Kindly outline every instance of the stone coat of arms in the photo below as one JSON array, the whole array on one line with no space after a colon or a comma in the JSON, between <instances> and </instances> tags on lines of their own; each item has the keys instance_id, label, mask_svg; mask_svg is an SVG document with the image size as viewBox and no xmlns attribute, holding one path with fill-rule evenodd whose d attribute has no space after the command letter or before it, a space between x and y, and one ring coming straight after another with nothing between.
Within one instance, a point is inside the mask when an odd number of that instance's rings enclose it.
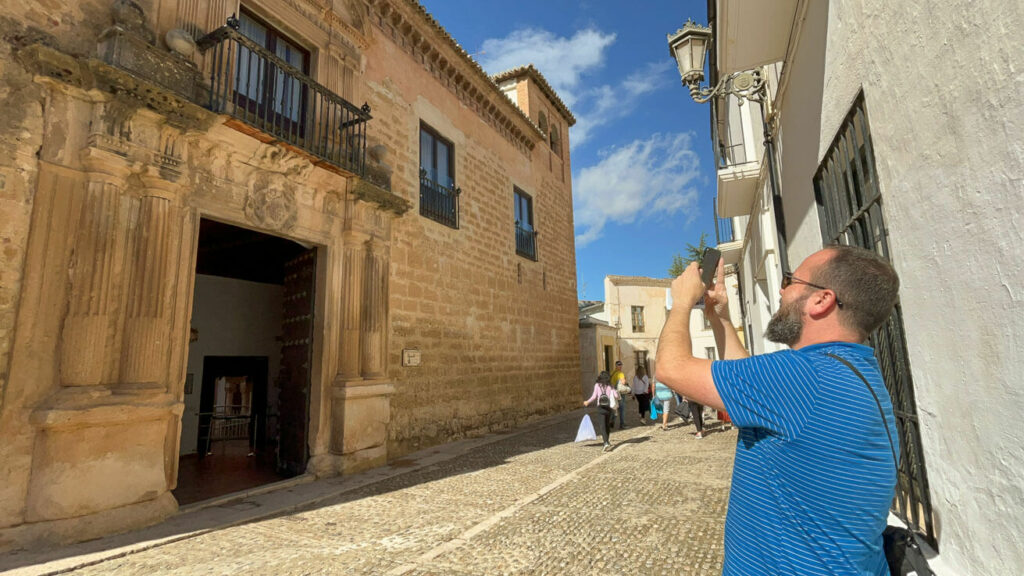
<instances>
[{"instance_id":1,"label":"stone coat of arms","mask_svg":"<svg viewBox=\"0 0 1024 576\"><path fill-rule=\"evenodd\" d=\"M244 204L244 213L249 221L261 227L283 231L289 231L294 227L297 219L297 208L294 187L284 175L263 173L255 177L250 183L249 191Z\"/></svg>"}]
</instances>

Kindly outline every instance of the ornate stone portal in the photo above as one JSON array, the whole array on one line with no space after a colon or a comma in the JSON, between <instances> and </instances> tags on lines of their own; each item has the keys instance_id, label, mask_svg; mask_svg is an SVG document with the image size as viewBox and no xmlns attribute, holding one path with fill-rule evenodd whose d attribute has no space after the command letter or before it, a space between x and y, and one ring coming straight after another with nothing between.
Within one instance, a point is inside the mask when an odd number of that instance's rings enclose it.
<instances>
[{"instance_id":1,"label":"ornate stone portal","mask_svg":"<svg viewBox=\"0 0 1024 576\"><path fill-rule=\"evenodd\" d=\"M320 247L323 292L314 304L320 353L313 360L308 438L310 473L324 476L386 464L391 385L386 378L390 220L406 210L409 204L389 191L389 168L374 162L374 182L314 169L304 157L224 127L223 120L160 84L96 60L77 59L38 44L21 51L22 62L50 92L47 114L54 120L46 129L33 211L24 292L29 295L21 305L1 426L10 441L2 453L11 466L0 477L0 550L43 541L60 542L90 538L160 521L178 507L170 492L176 482L199 220L208 216ZM123 26L103 38L118 38L117 58L144 64L131 50L153 51L151 36L134 35ZM120 2L116 8L134 13L134 2Z\"/></svg>"}]
</instances>

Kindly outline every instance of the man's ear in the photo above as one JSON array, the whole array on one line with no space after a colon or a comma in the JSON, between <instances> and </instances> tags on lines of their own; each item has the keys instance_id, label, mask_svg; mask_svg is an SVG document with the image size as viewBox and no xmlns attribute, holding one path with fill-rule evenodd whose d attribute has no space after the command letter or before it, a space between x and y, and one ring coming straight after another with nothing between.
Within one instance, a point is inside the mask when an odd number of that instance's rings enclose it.
<instances>
[{"instance_id":1,"label":"man's ear","mask_svg":"<svg viewBox=\"0 0 1024 576\"><path fill-rule=\"evenodd\" d=\"M804 311L814 319L819 319L831 313L836 306L836 298L835 293L831 290L818 290L810 297L805 301Z\"/></svg>"}]
</instances>

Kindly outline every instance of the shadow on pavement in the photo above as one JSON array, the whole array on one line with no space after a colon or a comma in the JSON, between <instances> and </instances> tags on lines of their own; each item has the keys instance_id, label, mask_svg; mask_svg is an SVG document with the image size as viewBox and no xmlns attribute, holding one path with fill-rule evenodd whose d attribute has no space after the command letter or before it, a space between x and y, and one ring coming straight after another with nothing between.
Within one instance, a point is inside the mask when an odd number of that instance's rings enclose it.
<instances>
[{"instance_id":1,"label":"shadow on pavement","mask_svg":"<svg viewBox=\"0 0 1024 576\"><path fill-rule=\"evenodd\" d=\"M573 442L580 418L585 412L579 409L546 417L510 431L447 443L404 456L382 467L358 474L321 479L301 478L263 487L258 493L236 493L215 504L181 512L161 523L147 528L47 550L17 550L0 557L0 572L19 569L20 574L53 574L99 563L228 527L243 525L328 506L338 505L504 464L520 455ZM627 417L627 432L637 429L654 431L657 426L640 426L636 414ZM647 441L647 436L616 440L614 435L621 432L614 430L612 440L613 447ZM599 437L597 442L584 443L581 447L594 449L595 458L604 446Z\"/></svg>"}]
</instances>

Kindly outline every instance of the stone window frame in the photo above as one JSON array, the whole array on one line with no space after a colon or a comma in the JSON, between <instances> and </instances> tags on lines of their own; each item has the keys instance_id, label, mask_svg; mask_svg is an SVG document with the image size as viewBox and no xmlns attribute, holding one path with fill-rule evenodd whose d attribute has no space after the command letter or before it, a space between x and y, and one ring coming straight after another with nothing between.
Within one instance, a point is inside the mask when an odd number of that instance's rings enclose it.
<instances>
[{"instance_id":1,"label":"stone window frame","mask_svg":"<svg viewBox=\"0 0 1024 576\"><path fill-rule=\"evenodd\" d=\"M517 255L532 260L537 261L538 257L538 252L536 242L536 216L534 210L534 201L533 197L518 186L513 185L513 189L514 207L513 211L514 219L514 225L513 232L515 236L516 248ZM519 216L522 212L520 207L525 203L525 209L528 220L527 226L521 226ZM519 228L531 233L529 238L520 238ZM521 242L526 242L533 246L521 246Z\"/></svg>"},{"instance_id":2,"label":"stone window frame","mask_svg":"<svg viewBox=\"0 0 1024 576\"><path fill-rule=\"evenodd\" d=\"M440 131L421 120L419 134L419 164L421 180L421 198L419 211L422 216L455 229L459 229L459 203L458 199L461 192L457 185L456 168L456 148L453 141L443 136ZM424 182L431 182L435 188L440 187L449 189L451 193L449 200L442 200L442 204L451 201L451 214L447 214L446 210L437 211L428 208L424 200ZM437 168L437 155L438 143L448 148L448 161L447 172L450 182L450 187L436 180ZM433 162L433 174L423 164L423 134L429 135L433 145L431 155ZM442 196L433 196L438 199Z\"/></svg>"},{"instance_id":3,"label":"stone window frame","mask_svg":"<svg viewBox=\"0 0 1024 576\"><path fill-rule=\"evenodd\" d=\"M642 333L645 331L644 312L644 306L631 306L631 315L632 333Z\"/></svg>"},{"instance_id":4,"label":"stone window frame","mask_svg":"<svg viewBox=\"0 0 1024 576\"><path fill-rule=\"evenodd\" d=\"M540 110L538 116L538 126L546 137L549 132L549 126L547 114L544 110Z\"/></svg>"},{"instance_id":5,"label":"stone window frame","mask_svg":"<svg viewBox=\"0 0 1024 576\"><path fill-rule=\"evenodd\" d=\"M457 180L455 170L455 145L451 140L443 136L439 131L421 120L420 125L421 138L420 136L420 169L423 170L422 162L423 158L422 153L422 133L425 132L431 136L435 143L435 150L433 155L436 164L436 143L445 144L449 151L448 160L448 172L450 176L451 186L453 189Z\"/></svg>"}]
</instances>

